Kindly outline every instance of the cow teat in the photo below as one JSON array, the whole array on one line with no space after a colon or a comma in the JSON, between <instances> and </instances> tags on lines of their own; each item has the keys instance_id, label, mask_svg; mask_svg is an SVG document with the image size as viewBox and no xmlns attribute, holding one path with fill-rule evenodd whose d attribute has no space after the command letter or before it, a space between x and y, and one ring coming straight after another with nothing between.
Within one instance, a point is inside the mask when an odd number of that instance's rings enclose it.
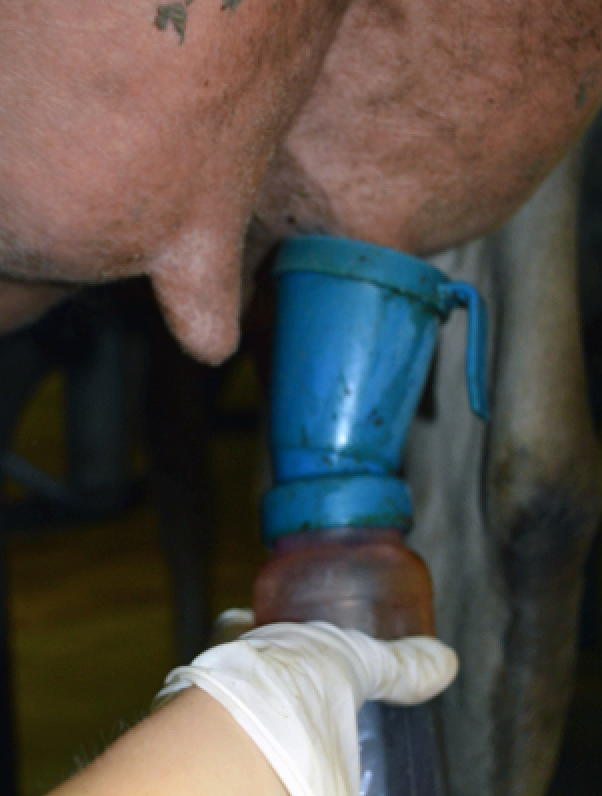
<instances>
[{"instance_id":1,"label":"cow teat","mask_svg":"<svg viewBox=\"0 0 602 796\"><path fill-rule=\"evenodd\" d=\"M240 244L235 241L227 241L206 230L193 230L181 234L178 239L167 244L161 253L153 262L148 271L157 298L162 307L167 324L184 348L197 359L214 365L219 364L234 352L239 338L240 280Z\"/></svg>"}]
</instances>

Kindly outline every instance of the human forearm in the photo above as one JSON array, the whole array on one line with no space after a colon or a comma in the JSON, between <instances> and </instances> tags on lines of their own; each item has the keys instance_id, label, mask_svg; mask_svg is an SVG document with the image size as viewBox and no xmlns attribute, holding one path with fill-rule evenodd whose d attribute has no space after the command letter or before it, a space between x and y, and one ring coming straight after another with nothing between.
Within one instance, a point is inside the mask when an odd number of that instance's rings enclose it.
<instances>
[{"instance_id":1,"label":"human forearm","mask_svg":"<svg viewBox=\"0 0 602 796\"><path fill-rule=\"evenodd\" d=\"M195 688L188 688L163 707L130 730L88 766L47 796L176 796L285 796L286 790L256 745L223 707L205 692Z\"/></svg>"}]
</instances>

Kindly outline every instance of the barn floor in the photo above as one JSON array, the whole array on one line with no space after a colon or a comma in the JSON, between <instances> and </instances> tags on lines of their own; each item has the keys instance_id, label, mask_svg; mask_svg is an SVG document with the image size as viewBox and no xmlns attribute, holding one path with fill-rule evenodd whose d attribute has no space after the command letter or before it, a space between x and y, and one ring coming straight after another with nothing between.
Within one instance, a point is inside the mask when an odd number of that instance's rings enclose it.
<instances>
[{"instance_id":1,"label":"barn floor","mask_svg":"<svg viewBox=\"0 0 602 796\"><path fill-rule=\"evenodd\" d=\"M40 795L67 775L79 761L91 756L119 731L122 722L134 722L142 715L175 659L172 642L168 575L160 551L157 520L152 504L144 504L114 521L85 527L9 538L6 545L18 726L20 796ZM233 605L248 605L251 581L262 559L255 510L257 442L253 432L222 431L211 446L217 488L219 532L212 610L216 613ZM599 648L582 656L570 723L552 796L598 796L602 791L602 653ZM60 385L52 378L37 394L19 432L18 447L52 471L51 451L59 450Z\"/></svg>"}]
</instances>

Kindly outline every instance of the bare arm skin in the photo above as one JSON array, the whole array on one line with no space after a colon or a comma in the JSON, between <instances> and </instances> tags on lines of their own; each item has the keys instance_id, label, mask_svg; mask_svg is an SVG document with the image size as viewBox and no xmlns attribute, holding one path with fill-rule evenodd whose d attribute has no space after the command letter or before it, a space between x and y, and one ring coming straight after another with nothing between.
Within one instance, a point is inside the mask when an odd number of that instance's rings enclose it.
<instances>
[{"instance_id":1,"label":"bare arm skin","mask_svg":"<svg viewBox=\"0 0 602 796\"><path fill-rule=\"evenodd\" d=\"M81 772L51 792L48 796L202 796L285 796L286 790L256 745L223 707L206 693L196 688L189 688L130 730Z\"/></svg>"}]
</instances>

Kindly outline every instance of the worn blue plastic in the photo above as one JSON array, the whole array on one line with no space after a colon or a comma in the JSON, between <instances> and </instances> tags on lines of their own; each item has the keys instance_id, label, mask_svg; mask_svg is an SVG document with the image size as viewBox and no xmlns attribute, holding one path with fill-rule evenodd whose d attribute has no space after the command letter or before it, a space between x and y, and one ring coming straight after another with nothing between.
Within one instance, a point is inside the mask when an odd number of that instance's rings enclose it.
<instances>
[{"instance_id":1,"label":"worn blue plastic","mask_svg":"<svg viewBox=\"0 0 602 796\"><path fill-rule=\"evenodd\" d=\"M269 537L282 535L283 531L273 525L276 517L280 522L284 519L299 531L312 531L328 528L359 527L382 527L409 530L411 525L412 511L410 492L406 484L401 479L388 475L345 474L295 480L276 486L267 493L262 504L263 519L262 526Z\"/></svg>"},{"instance_id":2,"label":"worn blue plastic","mask_svg":"<svg viewBox=\"0 0 602 796\"><path fill-rule=\"evenodd\" d=\"M485 305L481 297L472 285L461 282L449 282L439 286L439 296L448 299L450 308L459 307L466 308L468 315L466 362L466 378L469 401L472 411L484 420L488 420L488 409L486 389L487 333L487 314Z\"/></svg>"},{"instance_id":3,"label":"worn blue plastic","mask_svg":"<svg viewBox=\"0 0 602 796\"><path fill-rule=\"evenodd\" d=\"M276 486L266 495L262 509L263 535L268 542L281 535L323 527L409 527L412 505L406 485L395 477L409 427L426 381L440 325L457 306L468 310L466 373L470 406L481 418L487 415L485 383L486 313L480 296L469 284L452 282L436 269L414 257L374 245L336 238L307 237L290 240L279 249L275 271L278 282L278 295L271 408L271 445Z\"/></svg>"}]
</instances>

